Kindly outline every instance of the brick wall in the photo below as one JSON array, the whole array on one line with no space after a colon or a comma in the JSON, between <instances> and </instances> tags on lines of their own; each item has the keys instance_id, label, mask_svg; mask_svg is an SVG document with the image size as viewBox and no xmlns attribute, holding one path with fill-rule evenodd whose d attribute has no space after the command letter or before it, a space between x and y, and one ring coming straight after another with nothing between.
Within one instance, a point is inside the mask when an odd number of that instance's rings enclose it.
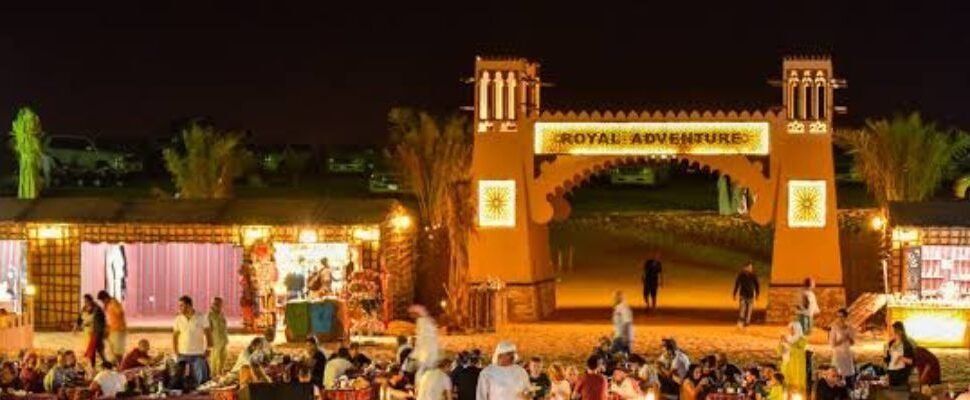
<instances>
[{"instance_id":1,"label":"brick wall","mask_svg":"<svg viewBox=\"0 0 970 400\"><path fill-rule=\"evenodd\" d=\"M796 304L799 300L800 286L770 286L768 290L768 305L766 322L776 324L784 324L794 320ZM841 287L816 287L814 290L821 312L815 319L815 327L821 327L826 326L833 320L838 309L846 306L845 301L845 290Z\"/></svg>"}]
</instances>

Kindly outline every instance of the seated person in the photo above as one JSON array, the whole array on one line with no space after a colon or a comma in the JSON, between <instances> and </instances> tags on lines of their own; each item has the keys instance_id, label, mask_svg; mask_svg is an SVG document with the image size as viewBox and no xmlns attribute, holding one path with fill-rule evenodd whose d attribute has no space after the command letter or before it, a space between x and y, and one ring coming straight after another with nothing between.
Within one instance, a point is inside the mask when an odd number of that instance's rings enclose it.
<instances>
[{"instance_id":1,"label":"seated person","mask_svg":"<svg viewBox=\"0 0 970 400\"><path fill-rule=\"evenodd\" d=\"M106 397L111 398L125 391L127 386L127 380L124 374L117 371L112 363L106 361L101 364L101 371L96 374L91 383L90 388L92 392L100 394L101 397Z\"/></svg>"},{"instance_id":2,"label":"seated person","mask_svg":"<svg viewBox=\"0 0 970 400\"><path fill-rule=\"evenodd\" d=\"M399 365L393 365L388 368L387 393L392 400L400 400L407 399L412 397L411 392L414 387Z\"/></svg>"},{"instance_id":3,"label":"seated person","mask_svg":"<svg viewBox=\"0 0 970 400\"><path fill-rule=\"evenodd\" d=\"M720 384L731 383L735 384L740 383L742 372L738 367L730 363L726 354L722 352L717 354L715 361L715 374L717 378L717 382Z\"/></svg>"},{"instance_id":4,"label":"seated person","mask_svg":"<svg viewBox=\"0 0 970 400\"><path fill-rule=\"evenodd\" d=\"M785 379L783 374L775 372L771 376L767 384L767 389L768 395L762 399L771 400L786 400Z\"/></svg>"},{"instance_id":5,"label":"seated person","mask_svg":"<svg viewBox=\"0 0 970 400\"><path fill-rule=\"evenodd\" d=\"M352 342L349 346L349 353L351 357L350 361L353 363L356 369L361 370L367 367L371 364L371 360L367 356L360 352L360 345L356 342Z\"/></svg>"},{"instance_id":6,"label":"seated person","mask_svg":"<svg viewBox=\"0 0 970 400\"><path fill-rule=\"evenodd\" d=\"M351 358L348 348L340 348L335 355L335 357L328 361L324 371L324 377L323 382L324 388L332 388L340 377L346 375L348 371L352 370L354 366L350 360Z\"/></svg>"},{"instance_id":7,"label":"seated person","mask_svg":"<svg viewBox=\"0 0 970 400\"><path fill-rule=\"evenodd\" d=\"M77 363L76 357L74 351L67 350L60 353L54 366L47 373L44 380L44 387L46 392L51 393L60 393L62 389L76 387L83 383L85 376L85 372Z\"/></svg>"},{"instance_id":8,"label":"seated person","mask_svg":"<svg viewBox=\"0 0 970 400\"><path fill-rule=\"evenodd\" d=\"M633 378L629 376L630 371L621 366L614 369L612 382L609 388L609 393L613 395L613 397L623 400L636 400L642 397L638 382Z\"/></svg>"},{"instance_id":9,"label":"seated person","mask_svg":"<svg viewBox=\"0 0 970 400\"><path fill-rule=\"evenodd\" d=\"M760 380L760 371L756 368L749 368L743 374L741 386L749 399L762 398L767 397L768 394L765 383Z\"/></svg>"},{"instance_id":10,"label":"seated person","mask_svg":"<svg viewBox=\"0 0 970 400\"><path fill-rule=\"evenodd\" d=\"M119 369L123 371L126 370L136 368L148 367L158 363L162 356L153 358L149 355L150 345L147 339L142 339L138 342L138 346L131 350L123 359L120 365Z\"/></svg>"},{"instance_id":11,"label":"seated person","mask_svg":"<svg viewBox=\"0 0 970 400\"><path fill-rule=\"evenodd\" d=\"M918 379L921 389L930 389L927 387L941 384L941 367L938 359L934 354L924 347L917 346L914 352L914 365L917 371Z\"/></svg>"},{"instance_id":12,"label":"seated person","mask_svg":"<svg viewBox=\"0 0 970 400\"><path fill-rule=\"evenodd\" d=\"M850 400L849 390L846 386L845 382L839 374L837 369L830 365L821 365L819 369L820 378L816 383L812 393L813 400Z\"/></svg>"},{"instance_id":13,"label":"seated person","mask_svg":"<svg viewBox=\"0 0 970 400\"><path fill-rule=\"evenodd\" d=\"M316 337L310 336L305 340L306 348L306 354L311 377L310 380L315 386L322 387L324 373L327 362L327 357L319 347Z\"/></svg>"},{"instance_id":14,"label":"seated person","mask_svg":"<svg viewBox=\"0 0 970 400\"><path fill-rule=\"evenodd\" d=\"M28 352L23 358L19 375L19 379L25 391L32 393L40 393L44 392L44 384L45 370L43 365L41 365L40 360L36 353Z\"/></svg>"},{"instance_id":15,"label":"seated person","mask_svg":"<svg viewBox=\"0 0 970 400\"><path fill-rule=\"evenodd\" d=\"M23 386L16 371L14 363L9 361L6 361L0 364L0 392L7 393L23 390Z\"/></svg>"}]
</instances>

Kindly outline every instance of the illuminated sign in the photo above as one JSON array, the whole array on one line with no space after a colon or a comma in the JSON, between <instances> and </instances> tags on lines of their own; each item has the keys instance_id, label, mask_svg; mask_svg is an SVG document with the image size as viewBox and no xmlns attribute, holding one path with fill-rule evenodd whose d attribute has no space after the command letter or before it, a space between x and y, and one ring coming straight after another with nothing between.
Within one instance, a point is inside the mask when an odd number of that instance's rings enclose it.
<instances>
[{"instance_id":1,"label":"illuminated sign","mask_svg":"<svg viewBox=\"0 0 970 400\"><path fill-rule=\"evenodd\" d=\"M825 227L826 193L826 182L821 180L790 180L788 184L788 225L791 227Z\"/></svg>"},{"instance_id":2,"label":"illuminated sign","mask_svg":"<svg viewBox=\"0 0 970 400\"><path fill-rule=\"evenodd\" d=\"M478 204L479 226L486 227L515 227L515 180L480 180L478 183L478 191L479 199Z\"/></svg>"},{"instance_id":3,"label":"illuminated sign","mask_svg":"<svg viewBox=\"0 0 970 400\"><path fill-rule=\"evenodd\" d=\"M767 155L769 151L769 122L536 122L535 127L535 154L624 155L685 154L704 155Z\"/></svg>"}]
</instances>

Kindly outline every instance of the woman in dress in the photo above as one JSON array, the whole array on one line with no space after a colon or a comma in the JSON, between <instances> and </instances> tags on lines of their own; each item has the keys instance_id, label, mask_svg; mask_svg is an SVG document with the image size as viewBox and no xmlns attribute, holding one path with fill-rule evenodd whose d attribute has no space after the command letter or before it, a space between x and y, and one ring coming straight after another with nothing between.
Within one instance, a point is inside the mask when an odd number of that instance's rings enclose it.
<instances>
[{"instance_id":1,"label":"woman in dress","mask_svg":"<svg viewBox=\"0 0 970 400\"><path fill-rule=\"evenodd\" d=\"M846 384L851 387L856 373L855 369L853 352L851 348L855 342L855 330L847 323L848 312L844 307L838 311L838 317L831 327L829 334L828 340L832 350L832 364L837 370L839 374L846 380Z\"/></svg>"},{"instance_id":2,"label":"woman in dress","mask_svg":"<svg viewBox=\"0 0 970 400\"><path fill-rule=\"evenodd\" d=\"M77 325L84 332L86 339L86 347L84 355L92 367L96 365L96 357L100 357L102 362L107 361L104 355L104 341L106 333L106 319L103 311L90 294L84 294L84 304Z\"/></svg>"},{"instance_id":3,"label":"woman in dress","mask_svg":"<svg viewBox=\"0 0 970 400\"><path fill-rule=\"evenodd\" d=\"M893 337L887 345L885 349L884 361L886 361L890 387L907 387L913 368L913 362L915 354L915 347L908 337L904 326L901 322L897 321L892 324L893 333Z\"/></svg>"},{"instance_id":4,"label":"woman in dress","mask_svg":"<svg viewBox=\"0 0 970 400\"><path fill-rule=\"evenodd\" d=\"M788 325L788 330L787 334L782 336L780 347L782 357L781 372L784 376L784 380L787 384L788 391L805 394L807 387L807 374L806 351L807 341L802 330L802 324L798 322L793 322Z\"/></svg>"}]
</instances>

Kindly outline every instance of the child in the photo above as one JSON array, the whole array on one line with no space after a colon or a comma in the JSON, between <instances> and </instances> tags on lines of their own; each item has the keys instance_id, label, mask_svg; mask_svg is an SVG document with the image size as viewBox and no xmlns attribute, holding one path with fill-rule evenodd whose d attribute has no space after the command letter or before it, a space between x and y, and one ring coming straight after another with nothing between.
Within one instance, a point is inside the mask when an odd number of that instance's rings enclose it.
<instances>
[{"instance_id":1,"label":"child","mask_svg":"<svg viewBox=\"0 0 970 400\"><path fill-rule=\"evenodd\" d=\"M779 373L776 373L772 375L768 385L768 395L767 400L783 400L786 398L784 384L785 386L785 379L783 374Z\"/></svg>"}]
</instances>

